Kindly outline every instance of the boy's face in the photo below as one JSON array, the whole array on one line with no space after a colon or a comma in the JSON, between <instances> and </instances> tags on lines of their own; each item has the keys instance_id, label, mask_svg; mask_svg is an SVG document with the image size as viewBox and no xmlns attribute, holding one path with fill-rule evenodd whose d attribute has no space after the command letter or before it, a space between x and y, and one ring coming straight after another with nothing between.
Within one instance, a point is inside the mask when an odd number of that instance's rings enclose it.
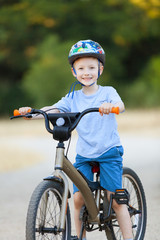
<instances>
[{"instance_id":1,"label":"boy's face","mask_svg":"<svg viewBox=\"0 0 160 240\"><path fill-rule=\"evenodd\" d=\"M91 57L83 57L85 58L81 58L77 59L74 63L74 67L76 72L76 75L72 68L72 70L73 76L77 78L77 80L86 86L90 86L92 84L97 81L98 77L98 59ZM103 66L101 64L100 66L100 74L101 74L103 70Z\"/></svg>"}]
</instances>

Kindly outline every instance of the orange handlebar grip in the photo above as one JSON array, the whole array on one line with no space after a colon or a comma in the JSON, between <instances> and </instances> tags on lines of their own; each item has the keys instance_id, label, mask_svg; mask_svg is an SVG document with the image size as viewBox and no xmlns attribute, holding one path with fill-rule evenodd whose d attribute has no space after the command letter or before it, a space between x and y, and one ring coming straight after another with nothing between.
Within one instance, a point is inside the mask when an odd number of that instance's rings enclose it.
<instances>
[{"instance_id":1,"label":"orange handlebar grip","mask_svg":"<svg viewBox=\"0 0 160 240\"><path fill-rule=\"evenodd\" d=\"M99 107L99 113L101 113L101 109Z\"/></svg>"},{"instance_id":2,"label":"orange handlebar grip","mask_svg":"<svg viewBox=\"0 0 160 240\"><path fill-rule=\"evenodd\" d=\"M13 113L14 116L17 116L21 115L19 111L16 109L15 109Z\"/></svg>"},{"instance_id":3,"label":"orange handlebar grip","mask_svg":"<svg viewBox=\"0 0 160 240\"><path fill-rule=\"evenodd\" d=\"M13 113L14 116L18 116L21 115L19 111L20 110L15 109ZM27 113L31 112L31 110L30 108L27 112Z\"/></svg>"},{"instance_id":4,"label":"orange handlebar grip","mask_svg":"<svg viewBox=\"0 0 160 240\"><path fill-rule=\"evenodd\" d=\"M112 107L111 113L119 114L119 107ZM100 108L99 109L100 114L102 112Z\"/></svg>"},{"instance_id":5,"label":"orange handlebar grip","mask_svg":"<svg viewBox=\"0 0 160 240\"><path fill-rule=\"evenodd\" d=\"M113 107L111 113L119 114L119 107Z\"/></svg>"}]
</instances>

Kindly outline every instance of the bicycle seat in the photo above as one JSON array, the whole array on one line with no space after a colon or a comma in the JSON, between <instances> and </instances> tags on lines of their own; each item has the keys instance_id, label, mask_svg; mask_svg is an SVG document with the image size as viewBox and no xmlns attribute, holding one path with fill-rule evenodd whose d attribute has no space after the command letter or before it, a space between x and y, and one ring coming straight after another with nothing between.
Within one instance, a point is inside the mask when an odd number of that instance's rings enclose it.
<instances>
[{"instance_id":1,"label":"bicycle seat","mask_svg":"<svg viewBox=\"0 0 160 240\"><path fill-rule=\"evenodd\" d=\"M99 164L98 162L93 161L88 164L91 166L92 166L92 172L94 173L98 173L99 174L100 173L100 169Z\"/></svg>"},{"instance_id":2,"label":"bicycle seat","mask_svg":"<svg viewBox=\"0 0 160 240\"><path fill-rule=\"evenodd\" d=\"M92 192L93 192L98 189L102 188L100 185L100 183L96 181L95 182L88 179L81 171L77 169L79 173L80 173L87 183Z\"/></svg>"}]
</instances>

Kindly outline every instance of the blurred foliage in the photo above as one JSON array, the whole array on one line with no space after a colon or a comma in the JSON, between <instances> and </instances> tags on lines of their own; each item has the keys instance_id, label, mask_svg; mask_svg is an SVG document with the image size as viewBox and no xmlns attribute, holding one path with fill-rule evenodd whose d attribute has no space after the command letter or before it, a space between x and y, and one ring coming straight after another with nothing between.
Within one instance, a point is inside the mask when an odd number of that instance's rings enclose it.
<instances>
[{"instance_id":1,"label":"blurred foliage","mask_svg":"<svg viewBox=\"0 0 160 240\"><path fill-rule=\"evenodd\" d=\"M73 80L73 76L71 74L71 70L68 64L68 60L66 57L68 53L67 49L71 46L72 42L68 43L66 42L59 44L58 38L52 35L45 39L44 42L37 47L37 52L36 59L33 63L31 67L24 77L24 81L22 82L22 86L29 94L33 100L34 104L39 107L41 107L45 104L53 105L53 98L56 102L63 96L66 91L66 94Z\"/></svg>"},{"instance_id":2,"label":"blurred foliage","mask_svg":"<svg viewBox=\"0 0 160 240\"><path fill-rule=\"evenodd\" d=\"M7 113L13 108L25 105L29 105L37 107L54 103L68 91L73 78L70 72L70 67L67 61L68 53L71 45L81 39L92 39L99 42L104 48L106 52L106 64L104 73L99 81L104 85L113 85L117 89L127 105L135 107L150 106L160 105L159 92L159 65L158 67L160 52L160 33L159 29L160 23L160 0L98 0L37 0L33 1L29 0L1 0L0 17L0 114Z\"/></svg>"},{"instance_id":3,"label":"blurred foliage","mask_svg":"<svg viewBox=\"0 0 160 240\"><path fill-rule=\"evenodd\" d=\"M126 96L125 96L128 101L129 106L146 107L156 107L160 106L160 67L159 69L160 63L160 54L159 56L151 58L147 65L146 66L142 71L139 77L127 90L126 88Z\"/></svg>"}]
</instances>

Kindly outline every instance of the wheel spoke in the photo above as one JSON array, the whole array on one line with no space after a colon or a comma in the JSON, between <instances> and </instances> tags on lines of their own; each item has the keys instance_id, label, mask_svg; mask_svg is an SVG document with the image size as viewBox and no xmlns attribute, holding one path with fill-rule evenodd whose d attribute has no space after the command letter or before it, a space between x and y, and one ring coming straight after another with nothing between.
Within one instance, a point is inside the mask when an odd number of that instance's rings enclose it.
<instances>
[{"instance_id":1,"label":"wheel spoke","mask_svg":"<svg viewBox=\"0 0 160 240\"><path fill-rule=\"evenodd\" d=\"M26 229L26 240L65 240L70 239L71 226L70 223L70 216L69 205L68 207L66 217L66 227L64 231L63 232L59 230L60 226L61 205L63 192L61 187L62 186L55 182L45 181L44 181L36 188L32 196L28 210Z\"/></svg>"},{"instance_id":2,"label":"wheel spoke","mask_svg":"<svg viewBox=\"0 0 160 240\"><path fill-rule=\"evenodd\" d=\"M41 232L38 232L37 235L39 234L44 236L50 233L54 234L56 236L57 234L62 235L62 232L61 234L57 232L57 229L60 223L60 198L56 192L55 191L47 190L48 191L44 193L42 198L39 204L37 216L38 216L37 219L36 225L38 230L39 229L41 228ZM43 226L39 224L44 221L43 220L45 217L45 221L43 225ZM46 199L45 195L49 196ZM45 208L44 206L45 204Z\"/></svg>"},{"instance_id":3,"label":"wheel spoke","mask_svg":"<svg viewBox=\"0 0 160 240\"><path fill-rule=\"evenodd\" d=\"M127 189L130 195L129 205L128 209L130 213L131 217L132 227L132 231L134 240L138 240L143 239L145 233L146 223L146 210L146 204L144 191L140 180L133 170L127 168L126 167L123 176L123 188ZM117 220L112 220L111 224L111 228L112 236L110 234L108 239L113 240L113 239L118 240L124 239L123 238ZM107 237L108 237L107 233L107 229L106 232Z\"/></svg>"}]
</instances>

